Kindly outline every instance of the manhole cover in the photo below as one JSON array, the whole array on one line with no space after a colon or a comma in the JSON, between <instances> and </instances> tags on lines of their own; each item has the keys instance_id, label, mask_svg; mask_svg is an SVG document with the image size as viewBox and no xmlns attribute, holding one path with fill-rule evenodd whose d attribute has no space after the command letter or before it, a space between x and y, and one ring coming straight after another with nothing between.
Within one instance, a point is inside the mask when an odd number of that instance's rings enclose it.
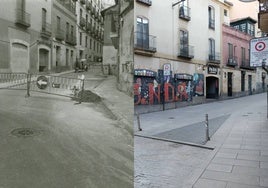
<instances>
[{"instance_id":1,"label":"manhole cover","mask_svg":"<svg viewBox=\"0 0 268 188\"><path fill-rule=\"evenodd\" d=\"M13 130L12 129L11 134L16 136L19 137L29 137L39 135L41 132L38 130L37 130L30 128L18 128Z\"/></svg>"}]
</instances>

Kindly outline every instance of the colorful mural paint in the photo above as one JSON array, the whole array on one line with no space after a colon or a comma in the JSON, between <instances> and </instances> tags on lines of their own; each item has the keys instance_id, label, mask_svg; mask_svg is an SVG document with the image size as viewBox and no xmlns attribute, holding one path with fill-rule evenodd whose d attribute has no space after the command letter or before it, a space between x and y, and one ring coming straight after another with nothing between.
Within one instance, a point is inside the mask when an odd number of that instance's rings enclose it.
<instances>
[{"instance_id":1,"label":"colorful mural paint","mask_svg":"<svg viewBox=\"0 0 268 188\"><path fill-rule=\"evenodd\" d=\"M194 96L204 96L204 76L203 74L199 74L195 73L193 76L193 83L194 87L193 88Z\"/></svg>"},{"instance_id":2,"label":"colorful mural paint","mask_svg":"<svg viewBox=\"0 0 268 188\"><path fill-rule=\"evenodd\" d=\"M194 76L187 74L174 74L174 77L170 77L170 79L163 79L163 70L159 70L157 75L156 72L148 74L144 70L140 70L136 72L143 72L143 75L139 75L135 74L134 79L134 105L144 105L163 104L163 100L166 103L171 102L175 102L192 101L192 96L204 96L204 75L200 74L194 74Z\"/></svg>"}]
</instances>

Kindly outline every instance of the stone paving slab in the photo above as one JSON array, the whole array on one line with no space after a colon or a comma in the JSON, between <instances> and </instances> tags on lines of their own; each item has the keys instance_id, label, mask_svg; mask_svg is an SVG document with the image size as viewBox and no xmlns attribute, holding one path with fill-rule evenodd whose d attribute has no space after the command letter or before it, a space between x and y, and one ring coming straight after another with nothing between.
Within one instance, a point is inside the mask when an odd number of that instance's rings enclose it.
<instances>
[{"instance_id":1,"label":"stone paving slab","mask_svg":"<svg viewBox=\"0 0 268 188\"><path fill-rule=\"evenodd\" d=\"M225 188L227 184L227 183L223 181L213 180L201 178L202 179L199 179L195 185L194 184L193 188L213 188L211 187L216 188Z\"/></svg>"},{"instance_id":2,"label":"stone paving slab","mask_svg":"<svg viewBox=\"0 0 268 188\"><path fill-rule=\"evenodd\" d=\"M259 163L258 161L254 161L242 160L234 159L224 158L216 157L211 161L214 163L221 164L236 165L251 167L259 167Z\"/></svg>"},{"instance_id":3,"label":"stone paving slab","mask_svg":"<svg viewBox=\"0 0 268 188\"><path fill-rule=\"evenodd\" d=\"M263 188L265 187L258 186L254 185L256 186L249 185L241 184L230 182L228 182L226 188Z\"/></svg>"},{"instance_id":4,"label":"stone paving slab","mask_svg":"<svg viewBox=\"0 0 268 188\"><path fill-rule=\"evenodd\" d=\"M238 174L222 172L206 170L205 171L202 176L202 178L204 178L221 181L233 182L242 184L251 185L256 185L258 186L260 184L258 176L244 175L242 176Z\"/></svg>"},{"instance_id":5,"label":"stone paving slab","mask_svg":"<svg viewBox=\"0 0 268 188\"><path fill-rule=\"evenodd\" d=\"M219 164L214 163L210 163L208 167L205 169L210 170L216 171L227 172L231 172L233 167L233 165Z\"/></svg>"},{"instance_id":6,"label":"stone paving slab","mask_svg":"<svg viewBox=\"0 0 268 188\"><path fill-rule=\"evenodd\" d=\"M249 167L239 166L235 165L233 168L232 173L241 174L253 175L262 176L268 176L268 169L260 168Z\"/></svg>"}]
</instances>

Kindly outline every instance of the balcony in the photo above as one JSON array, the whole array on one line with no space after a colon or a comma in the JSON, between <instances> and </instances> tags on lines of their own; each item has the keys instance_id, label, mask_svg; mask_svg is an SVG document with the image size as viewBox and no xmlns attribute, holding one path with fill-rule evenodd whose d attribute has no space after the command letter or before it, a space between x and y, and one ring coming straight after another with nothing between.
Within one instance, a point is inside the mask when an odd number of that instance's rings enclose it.
<instances>
[{"instance_id":1,"label":"balcony","mask_svg":"<svg viewBox=\"0 0 268 188\"><path fill-rule=\"evenodd\" d=\"M64 7L74 14L75 14L76 7L75 6L75 2L71 2L64 0L57 0L57 2L58 2Z\"/></svg>"},{"instance_id":2,"label":"balcony","mask_svg":"<svg viewBox=\"0 0 268 188\"><path fill-rule=\"evenodd\" d=\"M91 23L89 22L87 22L86 26L86 30L89 31L91 31Z\"/></svg>"},{"instance_id":3,"label":"balcony","mask_svg":"<svg viewBox=\"0 0 268 188\"><path fill-rule=\"evenodd\" d=\"M85 4L85 0L80 0L81 5L82 4Z\"/></svg>"},{"instance_id":4,"label":"balcony","mask_svg":"<svg viewBox=\"0 0 268 188\"><path fill-rule=\"evenodd\" d=\"M94 6L92 6L91 13L92 18L95 14L95 10L96 11Z\"/></svg>"},{"instance_id":5,"label":"balcony","mask_svg":"<svg viewBox=\"0 0 268 188\"><path fill-rule=\"evenodd\" d=\"M134 44L135 52L142 51L151 53L155 53L156 51L156 36L154 36L139 32L135 32L135 37L134 35L135 40ZM148 55L150 55L149 53Z\"/></svg>"},{"instance_id":6,"label":"balcony","mask_svg":"<svg viewBox=\"0 0 268 188\"><path fill-rule=\"evenodd\" d=\"M148 6L151 6L152 5L152 1L150 0L136 0L136 2L138 2Z\"/></svg>"},{"instance_id":7,"label":"balcony","mask_svg":"<svg viewBox=\"0 0 268 188\"><path fill-rule=\"evenodd\" d=\"M227 61L227 66L229 66L233 67L237 66L237 57L233 56L235 57L229 57Z\"/></svg>"},{"instance_id":8,"label":"balcony","mask_svg":"<svg viewBox=\"0 0 268 188\"><path fill-rule=\"evenodd\" d=\"M182 20L190 21L191 20L190 13L190 8L186 6L180 6L179 11L179 18L184 19Z\"/></svg>"},{"instance_id":9,"label":"balcony","mask_svg":"<svg viewBox=\"0 0 268 188\"><path fill-rule=\"evenodd\" d=\"M77 44L76 40L76 36L74 35L66 35L66 37L65 42L71 45L75 46Z\"/></svg>"},{"instance_id":10,"label":"balcony","mask_svg":"<svg viewBox=\"0 0 268 188\"><path fill-rule=\"evenodd\" d=\"M240 68L242 69L255 70L256 68L255 67L251 67L250 65L250 61L247 59L242 59L241 62Z\"/></svg>"},{"instance_id":11,"label":"balcony","mask_svg":"<svg viewBox=\"0 0 268 188\"><path fill-rule=\"evenodd\" d=\"M57 28L56 32L55 37L57 40L62 40L60 41L64 40L64 30L63 30L59 28Z\"/></svg>"},{"instance_id":12,"label":"balcony","mask_svg":"<svg viewBox=\"0 0 268 188\"><path fill-rule=\"evenodd\" d=\"M26 28L30 27L30 14L21 9L16 9L16 16L15 23L22 26Z\"/></svg>"},{"instance_id":13,"label":"balcony","mask_svg":"<svg viewBox=\"0 0 268 188\"><path fill-rule=\"evenodd\" d=\"M209 19L209 28L214 30L215 28L215 20L213 19Z\"/></svg>"},{"instance_id":14,"label":"balcony","mask_svg":"<svg viewBox=\"0 0 268 188\"><path fill-rule=\"evenodd\" d=\"M80 17L80 21L79 24L81 27L85 27L86 26L86 22L85 17L84 19L81 15Z\"/></svg>"},{"instance_id":15,"label":"balcony","mask_svg":"<svg viewBox=\"0 0 268 188\"><path fill-rule=\"evenodd\" d=\"M41 36L46 37L50 37L51 35L51 24L43 22L42 24L41 33L40 31Z\"/></svg>"},{"instance_id":16,"label":"balcony","mask_svg":"<svg viewBox=\"0 0 268 188\"><path fill-rule=\"evenodd\" d=\"M187 44L186 45L184 44L185 45L181 45L180 44L179 49L178 57L190 59L194 58L194 47Z\"/></svg>"},{"instance_id":17,"label":"balcony","mask_svg":"<svg viewBox=\"0 0 268 188\"><path fill-rule=\"evenodd\" d=\"M91 10L91 6L92 6L90 2L88 1L86 1L86 8L87 10Z\"/></svg>"},{"instance_id":18,"label":"balcony","mask_svg":"<svg viewBox=\"0 0 268 188\"><path fill-rule=\"evenodd\" d=\"M209 53L208 58L208 63L220 64L220 53L216 52L212 53Z\"/></svg>"}]
</instances>

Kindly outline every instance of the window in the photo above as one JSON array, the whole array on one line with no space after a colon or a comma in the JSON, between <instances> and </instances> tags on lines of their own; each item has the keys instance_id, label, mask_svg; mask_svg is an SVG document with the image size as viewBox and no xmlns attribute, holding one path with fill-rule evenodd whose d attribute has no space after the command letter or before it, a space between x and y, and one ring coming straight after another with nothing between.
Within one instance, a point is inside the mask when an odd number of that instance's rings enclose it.
<instances>
[{"instance_id":1,"label":"window","mask_svg":"<svg viewBox=\"0 0 268 188\"><path fill-rule=\"evenodd\" d=\"M82 16L82 12L83 12L81 8L80 10L80 19Z\"/></svg>"},{"instance_id":2,"label":"window","mask_svg":"<svg viewBox=\"0 0 268 188\"><path fill-rule=\"evenodd\" d=\"M142 48L149 49L149 20L145 18L139 17L137 17L137 46Z\"/></svg>"},{"instance_id":3,"label":"window","mask_svg":"<svg viewBox=\"0 0 268 188\"><path fill-rule=\"evenodd\" d=\"M224 11L224 16L228 16L228 12L225 8Z\"/></svg>"},{"instance_id":4,"label":"window","mask_svg":"<svg viewBox=\"0 0 268 188\"><path fill-rule=\"evenodd\" d=\"M215 40L211 38L209 40L209 60L215 60Z\"/></svg>"},{"instance_id":5,"label":"window","mask_svg":"<svg viewBox=\"0 0 268 188\"><path fill-rule=\"evenodd\" d=\"M182 30L180 30L180 54L185 55L183 56L188 56L189 52L188 37L188 31Z\"/></svg>"},{"instance_id":6,"label":"window","mask_svg":"<svg viewBox=\"0 0 268 188\"><path fill-rule=\"evenodd\" d=\"M85 36L85 47L89 46L87 45L88 43L88 38L89 37Z\"/></svg>"},{"instance_id":7,"label":"window","mask_svg":"<svg viewBox=\"0 0 268 188\"><path fill-rule=\"evenodd\" d=\"M209 6L208 9L209 23L209 28L214 29L215 29L215 12L213 7Z\"/></svg>"},{"instance_id":8,"label":"window","mask_svg":"<svg viewBox=\"0 0 268 188\"><path fill-rule=\"evenodd\" d=\"M71 35L73 38L74 34L74 27L75 26L71 25Z\"/></svg>"},{"instance_id":9,"label":"window","mask_svg":"<svg viewBox=\"0 0 268 188\"><path fill-rule=\"evenodd\" d=\"M70 23L66 22L66 39L69 39L69 24Z\"/></svg>"},{"instance_id":10,"label":"window","mask_svg":"<svg viewBox=\"0 0 268 188\"><path fill-rule=\"evenodd\" d=\"M80 32L80 39L79 42L80 40L80 45L82 45L82 32Z\"/></svg>"},{"instance_id":11,"label":"window","mask_svg":"<svg viewBox=\"0 0 268 188\"><path fill-rule=\"evenodd\" d=\"M46 13L47 13L46 9L42 8L42 30L46 30Z\"/></svg>"},{"instance_id":12,"label":"window","mask_svg":"<svg viewBox=\"0 0 268 188\"><path fill-rule=\"evenodd\" d=\"M90 37L90 49L92 49L92 39Z\"/></svg>"},{"instance_id":13,"label":"window","mask_svg":"<svg viewBox=\"0 0 268 188\"><path fill-rule=\"evenodd\" d=\"M247 25L248 29L247 33L252 36L255 36L255 29L253 24L248 23Z\"/></svg>"},{"instance_id":14,"label":"window","mask_svg":"<svg viewBox=\"0 0 268 188\"><path fill-rule=\"evenodd\" d=\"M228 55L229 59L232 59L233 57L233 44L229 43L228 44Z\"/></svg>"},{"instance_id":15,"label":"window","mask_svg":"<svg viewBox=\"0 0 268 188\"><path fill-rule=\"evenodd\" d=\"M96 49L96 41L94 39L93 48L94 52Z\"/></svg>"},{"instance_id":16,"label":"window","mask_svg":"<svg viewBox=\"0 0 268 188\"><path fill-rule=\"evenodd\" d=\"M59 30L61 28L60 23L61 21L59 16L57 16L57 30Z\"/></svg>"},{"instance_id":17,"label":"window","mask_svg":"<svg viewBox=\"0 0 268 188\"><path fill-rule=\"evenodd\" d=\"M243 47L241 47L241 56L242 64L246 63L245 62L246 57L245 54L246 56L245 52L245 48Z\"/></svg>"},{"instance_id":18,"label":"window","mask_svg":"<svg viewBox=\"0 0 268 188\"><path fill-rule=\"evenodd\" d=\"M240 30L245 33L246 33L246 23L244 23L240 25Z\"/></svg>"}]
</instances>

